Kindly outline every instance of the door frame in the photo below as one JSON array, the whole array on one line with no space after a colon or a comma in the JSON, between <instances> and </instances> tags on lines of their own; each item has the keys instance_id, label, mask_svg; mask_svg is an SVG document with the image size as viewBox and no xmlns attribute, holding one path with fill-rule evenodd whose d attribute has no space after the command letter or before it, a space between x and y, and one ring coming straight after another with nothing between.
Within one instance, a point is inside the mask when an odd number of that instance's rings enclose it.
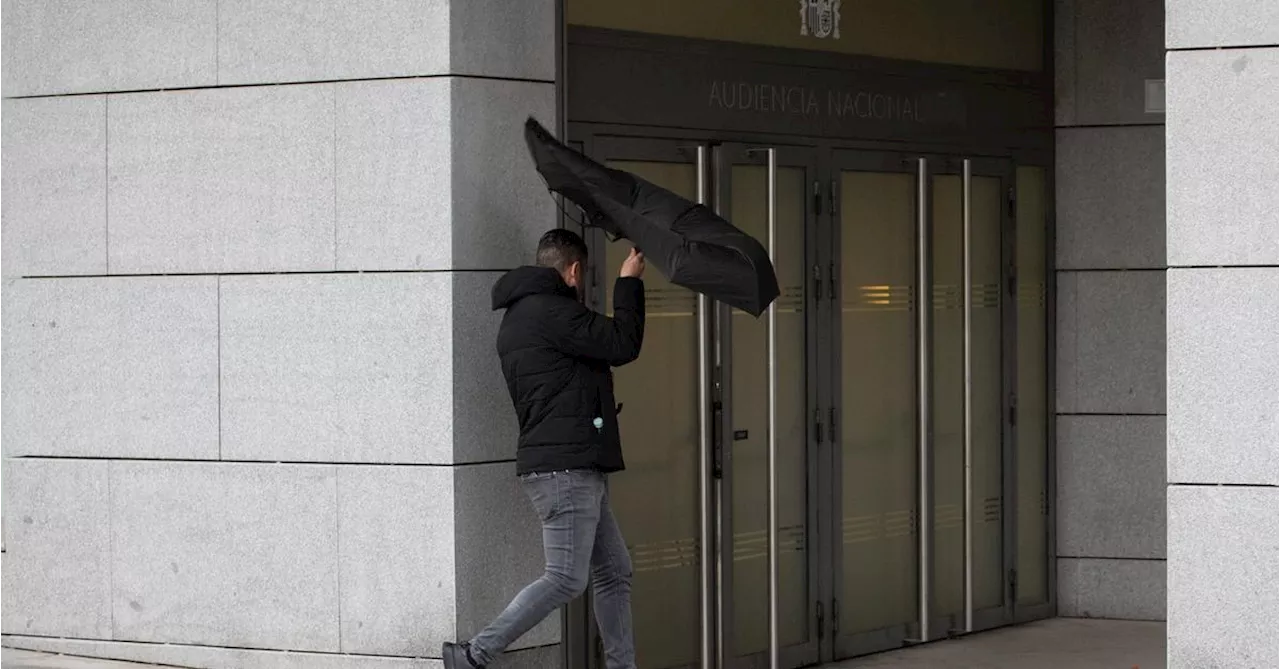
<instances>
[{"instance_id":1,"label":"door frame","mask_svg":"<svg viewBox=\"0 0 1280 669\"><path fill-rule=\"evenodd\" d=\"M1013 623L1018 624L1057 616L1058 611L1056 555L1057 535L1056 512L1057 462L1056 363L1057 319L1056 222L1054 157L1052 151L1023 149L1012 151L1015 194L1017 186L1017 168L1022 167L1038 168L1043 172L1044 274L1044 364L1045 468L1043 513L1044 517L1045 567L1045 596L1044 600L1019 604L1017 591L1013 598ZM1016 256L1017 248L1017 213L1021 203L1015 199L1013 210L1013 236L1011 242L1015 290L1021 279L1017 274ZM1018 392L1017 375L1017 347L1013 351L1014 386L1015 400ZM1015 298L1012 322L1015 344L1017 344L1017 302ZM1015 440L1014 464L1017 468L1017 449L1018 427L1015 423L1013 431ZM1016 533L1018 521L1015 515L1014 522Z\"/></svg>"},{"instance_id":2,"label":"door frame","mask_svg":"<svg viewBox=\"0 0 1280 669\"><path fill-rule=\"evenodd\" d=\"M960 160L971 156L974 176L1000 176L1004 192L1016 187L1015 170L1020 164L1041 167L1045 170L1046 247L1046 488L1049 510L1046 520L1046 602L1018 606L1011 581L1004 579L1002 606L974 615L973 632L1048 617L1056 612L1053 493L1055 483L1053 394L1054 317L1053 225L1051 153L1000 149L976 152L967 147L900 143L811 140L802 138L590 123L569 123L571 144L594 158L695 163L697 146L705 147L707 206L720 212L728 202L727 164L760 164L764 157L745 153L750 149L776 147L779 166L804 167L807 183L819 185L805 206L805 261L816 273L804 281L806 320L806 410L819 412L807 426L807 535L810 617L810 641L779 653L782 667L795 668L909 645L919 632L916 623L867 633L843 640L833 626L838 623L843 543L840 507L840 400L839 221L840 203L837 182L840 169L851 164L877 171L914 172L914 158L929 159L929 176L955 173ZM1006 413L1002 421L1002 568L1005 575L1017 566L1017 505L1016 430ZM599 646L587 597L570 606L564 618L566 644L588 643L596 652L565 651L566 666L575 669L602 667ZM1017 339L1016 299L1002 290L1002 397L1016 390ZM713 431L729 445L721 445L723 477L721 528L732 528L732 424L727 409ZM714 547L727 549L727 567L720 575L720 595L716 604L725 645L732 645L732 541ZM717 305L713 310L709 361L731 356L731 319L725 306ZM1016 218L1011 208L1001 207L1002 282L1013 287ZM588 301L598 309L611 285L609 269L590 263ZM741 658L719 657L715 664L730 669L768 669L767 652ZM719 385L721 406L731 407L732 364L720 364L721 376L708 376ZM593 258L602 258L606 239L596 229L583 230ZM955 635L950 620L933 615L930 641ZM932 184L927 189L928 229L932 233ZM562 211L561 225L578 221L578 215Z\"/></svg>"},{"instance_id":3,"label":"door frame","mask_svg":"<svg viewBox=\"0 0 1280 669\"><path fill-rule=\"evenodd\" d=\"M915 175L908 153L899 151L848 149L835 149L829 156L827 186L832 204L825 218L824 237L826 250L824 262L828 268L829 292L839 309L828 309L828 322L825 328L829 335L824 353L831 371L826 385L828 403L835 418L828 441L829 446L824 461L829 519L826 527L831 549L827 555L831 584L830 597L832 614L844 607L837 603L844 593L844 574L843 481L843 441L841 428L846 422L843 413L843 387L838 370L842 370L843 296L841 289L842 267L840 260L842 241L840 176L843 171L859 171ZM917 624L906 623L850 635L841 634L838 615L833 621L825 656L829 662L904 646L904 640L918 635ZM918 380L920 373L918 356L914 355L922 334L916 326L912 328L913 364L909 372ZM921 294L914 270L912 286L916 295ZM913 250L919 244L917 234L912 233ZM918 214L913 207L913 216Z\"/></svg>"}]
</instances>

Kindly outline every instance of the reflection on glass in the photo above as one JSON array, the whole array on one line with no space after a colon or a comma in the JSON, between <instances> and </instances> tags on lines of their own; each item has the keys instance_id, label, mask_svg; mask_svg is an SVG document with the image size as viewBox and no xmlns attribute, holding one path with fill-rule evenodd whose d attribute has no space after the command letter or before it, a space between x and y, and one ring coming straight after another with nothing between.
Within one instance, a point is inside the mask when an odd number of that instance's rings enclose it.
<instances>
[{"instance_id":1,"label":"reflection on glass","mask_svg":"<svg viewBox=\"0 0 1280 669\"><path fill-rule=\"evenodd\" d=\"M779 555L779 643L784 647L804 642L808 639L807 496L804 277L805 170L780 166L777 175L777 249L774 262L782 294L777 302L778 417ZM740 656L768 649L768 542L767 433L768 427L767 316L756 319L734 308L731 328L732 344L731 411L734 435L731 448L733 558L733 652ZM731 220L745 231L767 244L767 167L738 165L731 168Z\"/></svg>"},{"instance_id":2,"label":"reflection on glass","mask_svg":"<svg viewBox=\"0 0 1280 669\"><path fill-rule=\"evenodd\" d=\"M1017 486L1017 537L1018 604L1030 604L1047 602L1047 459L1046 294L1047 262L1045 173L1043 168L1024 166L1016 169L1017 210L1016 215L1017 338L1017 407L1016 452L1018 473Z\"/></svg>"},{"instance_id":3,"label":"reflection on glass","mask_svg":"<svg viewBox=\"0 0 1280 669\"><path fill-rule=\"evenodd\" d=\"M933 349L934 469L934 600L937 614L963 616L964 560L963 506L964 500L963 417L964 374L963 361L963 229L962 176L940 175L933 177ZM995 177L971 177L971 249L972 309L971 320L972 385L973 578L975 610L1003 606L1002 554L1001 273L1001 180Z\"/></svg>"},{"instance_id":4,"label":"reflection on glass","mask_svg":"<svg viewBox=\"0 0 1280 669\"><path fill-rule=\"evenodd\" d=\"M914 621L917 615L916 484L917 476L914 318L918 304L913 293L915 258L915 175L866 172L841 172L840 190L841 254L840 258L842 419L840 423L843 460L841 514L843 543L841 629L844 634L869 631Z\"/></svg>"},{"instance_id":5,"label":"reflection on glass","mask_svg":"<svg viewBox=\"0 0 1280 669\"><path fill-rule=\"evenodd\" d=\"M657 669L694 664L698 661L699 607L697 351L696 296L689 290L672 285L651 266L644 276L647 319L644 343L639 360L615 370L615 394L624 407L619 419L627 470L611 478L611 502L633 558L633 618L638 665ZM610 164L691 199L696 195L696 167L690 163L616 162ZM602 270L608 295L607 307L611 314L613 278L630 248L629 242L608 243Z\"/></svg>"}]
</instances>

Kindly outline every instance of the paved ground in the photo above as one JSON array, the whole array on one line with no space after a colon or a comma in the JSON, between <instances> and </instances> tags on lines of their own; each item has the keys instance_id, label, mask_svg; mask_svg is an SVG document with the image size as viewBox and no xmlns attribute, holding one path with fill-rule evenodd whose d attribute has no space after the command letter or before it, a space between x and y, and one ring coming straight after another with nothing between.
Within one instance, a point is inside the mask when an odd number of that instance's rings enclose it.
<instances>
[{"instance_id":1,"label":"paved ground","mask_svg":"<svg viewBox=\"0 0 1280 669\"><path fill-rule=\"evenodd\" d=\"M936 643L847 661L834 665L831 669L1163 669L1165 665L1165 623L1067 619L1054 619L986 632L961 639Z\"/></svg>"},{"instance_id":2,"label":"paved ground","mask_svg":"<svg viewBox=\"0 0 1280 669\"><path fill-rule=\"evenodd\" d=\"M1163 669L1165 665L1165 625L1160 623L1063 619L1056 619L983 633L961 639L890 652L831 665L825 669ZM5 649L0 666L4 669L140 669L155 666L52 655Z\"/></svg>"},{"instance_id":3,"label":"paved ground","mask_svg":"<svg viewBox=\"0 0 1280 669\"><path fill-rule=\"evenodd\" d=\"M104 660L85 660L78 657L67 657L59 655L47 655L42 652L29 652L21 650L5 649L0 649L0 669L134 669L147 668L145 664L110 663Z\"/></svg>"},{"instance_id":4,"label":"paved ground","mask_svg":"<svg viewBox=\"0 0 1280 669\"><path fill-rule=\"evenodd\" d=\"M141 669L154 668L158 665L140 664L56 655L4 648L0 657L0 668L5 669Z\"/></svg>"}]
</instances>

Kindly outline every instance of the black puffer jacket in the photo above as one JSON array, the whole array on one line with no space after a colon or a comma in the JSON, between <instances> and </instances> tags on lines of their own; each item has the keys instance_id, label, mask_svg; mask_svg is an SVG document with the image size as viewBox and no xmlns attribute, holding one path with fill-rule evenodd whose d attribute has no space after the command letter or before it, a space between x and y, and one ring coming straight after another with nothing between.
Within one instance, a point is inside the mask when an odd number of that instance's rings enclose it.
<instances>
[{"instance_id":1,"label":"black puffer jacket","mask_svg":"<svg viewBox=\"0 0 1280 669\"><path fill-rule=\"evenodd\" d=\"M497 351L521 429L516 458L518 474L587 468L607 472L624 469L613 388L611 367L624 365L636 359L640 353L644 327L643 282L636 278L618 278L614 291L614 318L609 318L590 310L576 299L575 293L553 268L521 267L506 273L492 288L493 309L507 309L497 337Z\"/></svg>"}]
</instances>

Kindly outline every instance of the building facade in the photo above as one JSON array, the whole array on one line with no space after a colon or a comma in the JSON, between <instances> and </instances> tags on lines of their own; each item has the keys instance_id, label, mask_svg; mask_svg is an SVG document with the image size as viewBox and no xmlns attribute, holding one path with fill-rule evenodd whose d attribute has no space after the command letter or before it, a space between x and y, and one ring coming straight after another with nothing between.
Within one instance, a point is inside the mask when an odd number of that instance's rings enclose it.
<instances>
[{"instance_id":1,"label":"building facade","mask_svg":"<svg viewBox=\"0 0 1280 669\"><path fill-rule=\"evenodd\" d=\"M1070 0L986 3L778 0L613 3L593 0L379 2L5 0L3 7L3 640L9 646L200 667L436 667L440 642L475 634L541 566L540 533L513 476L515 427L496 358L489 288L502 271L528 262L539 234L579 218L548 195L526 155L520 126L533 115L588 154L705 203L761 239L776 229L778 527L767 526L768 362L764 324L669 284L651 268L645 282L650 315L643 357L616 375L629 471L614 478L612 496L634 557L636 634L644 667L767 666L767 545L778 541L782 664L801 667L1051 616L1167 620L1169 667L1273 667L1277 662L1277 265L1277 2ZM587 601L518 640L506 666L600 667ZM590 233L594 306L601 309L625 247Z\"/></svg>"}]
</instances>

